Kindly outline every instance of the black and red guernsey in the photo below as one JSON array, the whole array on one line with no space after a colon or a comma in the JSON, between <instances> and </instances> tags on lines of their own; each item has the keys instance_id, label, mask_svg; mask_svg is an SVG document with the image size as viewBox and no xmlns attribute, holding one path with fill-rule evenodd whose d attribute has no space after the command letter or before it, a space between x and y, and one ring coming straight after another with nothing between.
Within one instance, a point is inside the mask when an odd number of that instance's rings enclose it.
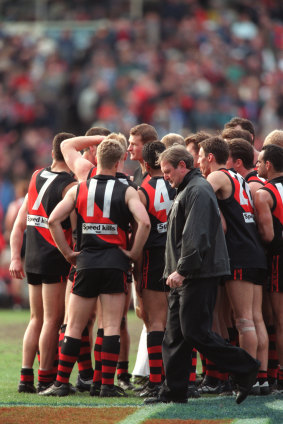
<instances>
[{"instance_id":1,"label":"black and red guernsey","mask_svg":"<svg viewBox=\"0 0 283 424\"><path fill-rule=\"evenodd\" d=\"M248 174L246 175L245 180L249 183L253 182L260 183L263 187L266 183L266 179L263 178L258 176L257 170L253 170Z\"/></svg>"},{"instance_id":2,"label":"black and red guernsey","mask_svg":"<svg viewBox=\"0 0 283 424\"><path fill-rule=\"evenodd\" d=\"M28 195L27 233L26 238L26 256L25 267L27 272L32 273L50 275L67 275L69 271L70 265L58 250L49 230L48 225L48 218L55 207L62 199L62 193L67 186L75 181L73 176L66 172L53 172L50 167L43 169L34 172L29 185ZM70 220L68 217L62 224L65 235L70 245L72 241L72 233Z\"/></svg>"},{"instance_id":3,"label":"black and red guernsey","mask_svg":"<svg viewBox=\"0 0 283 424\"><path fill-rule=\"evenodd\" d=\"M77 259L77 270L84 269L94 269L98 268L103 269L119 269L126 272L129 267L129 260L119 247L127 249L129 223L131 220L132 216L125 202L125 196L128 185L122 183L115 177L103 175L98 175L78 185L76 204L77 220L77 249L81 252Z\"/></svg>"},{"instance_id":4,"label":"black and red guernsey","mask_svg":"<svg viewBox=\"0 0 283 424\"><path fill-rule=\"evenodd\" d=\"M273 221L274 234L274 238L268 247L268 252L271 254L283 254L283 176L272 179L260 190L267 190L272 197L273 201L273 206L271 210Z\"/></svg>"},{"instance_id":5,"label":"black and red guernsey","mask_svg":"<svg viewBox=\"0 0 283 424\"><path fill-rule=\"evenodd\" d=\"M218 203L227 224L226 241L228 251L230 259L230 264L232 269L241 268L257 268L266 269L266 258L259 236L255 222L253 204L250 191L248 184L242 176L232 169L219 169L229 177L232 185L232 193L230 197L226 199L218 199Z\"/></svg>"},{"instance_id":6,"label":"black and red guernsey","mask_svg":"<svg viewBox=\"0 0 283 424\"><path fill-rule=\"evenodd\" d=\"M172 204L173 200L176 195L176 190L172 188L168 181L165 181L163 177L159 176L160 177L153 177L150 179L145 179L141 185L140 189L145 195L147 203L146 208L150 218L151 226L151 230L144 249L148 249L156 247L164 247L166 242L167 232L167 217Z\"/></svg>"}]
</instances>

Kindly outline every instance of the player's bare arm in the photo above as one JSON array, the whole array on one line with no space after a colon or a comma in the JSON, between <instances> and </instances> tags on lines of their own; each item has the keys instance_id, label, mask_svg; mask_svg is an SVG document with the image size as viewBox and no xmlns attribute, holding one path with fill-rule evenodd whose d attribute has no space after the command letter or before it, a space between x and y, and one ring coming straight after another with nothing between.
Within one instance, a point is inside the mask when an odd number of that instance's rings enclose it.
<instances>
[{"instance_id":1,"label":"player's bare arm","mask_svg":"<svg viewBox=\"0 0 283 424\"><path fill-rule=\"evenodd\" d=\"M94 165L80 154L80 151L88 147L93 145L98 146L105 137L95 135L97 136L85 136L70 138L62 142L61 146L61 150L65 160L68 166L77 177L79 181L86 181L89 171Z\"/></svg>"},{"instance_id":2,"label":"player's bare arm","mask_svg":"<svg viewBox=\"0 0 283 424\"><path fill-rule=\"evenodd\" d=\"M248 183L249 185L250 190L252 198L253 200L255 196L255 194L259 189L263 187L263 185L262 184L258 182L253 181Z\"/></svg>"},{"instance_id":3,"label":"player's bare arm","mask_svg":"<svg viewBox=\"0 0 283 424\"><path fill-rule=\"evenodd\" d=\"M273 206L273 201L271 195L265 190L260 189L255 193L254 200L254 205L255 217L257 222L259 234L264 242L269 243L273 240L274 236L274 232L272 215L271 210Z\"/></svg>"},{"instance_id":4,"label":"player's bare arm","mask_svg":"<svg viewBox=\"0 0 283 424\"><path fill-rule=\"evenodd\" d=\"M69 245L67 241L61 224L71 213L75 207L75 203L77 188L75 185L67 193L62 201L55 207L50 216L48 221L51 234L58 248L65 258L69 262L73 265L76 265L76 256L81 252L74 252Z\"/></svg>"},{"instance_id":5,"label":"player's bare arm","mask_svg":"<svg viewBox=\"0 0 283 424\"><path fill-rule=\"evenodd\" d=\"M223 173L224 172L218 171L213 171L207 176L207 180L211 185L218 199L225 199L229 197L232 193L232 186L228 176Z\"/></svg>"},{"instance_id":6,"label":"player's bare arm","mask_svg":"<svg viewBox=\"0 0 283 424\"><path fill-rule=\"evenodd\" d=\"M144 206L140 200L139 195L133 187L128 187L125 198L126 203L135 220L137 224L137 228L132 245L132 246L130 251L123 250L128 257L134 261L138 260L138 259L142 253L143 248L149 234L151 226L149 217L146 210Z\"/></svg>"},{"instance_id":7,"label":"player's bare arm","mask_svg":"<svg viewBox=\"0 0 283 424\"><path fill-rule=\"evenodd\" d=\"M11 261L10 265L9 270L11 277L21 279L25 277L25 275L21 258L21 250L23 241L23 237L26 226L27 215L28 207L28 196L27 194L19 211L12 230L10 238L11 257Z\"/></svg>"}]
</instances>

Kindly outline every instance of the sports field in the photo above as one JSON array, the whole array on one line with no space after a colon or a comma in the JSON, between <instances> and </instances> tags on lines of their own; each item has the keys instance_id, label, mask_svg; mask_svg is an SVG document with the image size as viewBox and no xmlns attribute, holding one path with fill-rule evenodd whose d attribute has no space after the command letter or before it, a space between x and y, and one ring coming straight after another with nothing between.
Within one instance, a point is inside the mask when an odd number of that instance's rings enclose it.
<instances>
[{"instance_id":1,"label":"sports field","mask_svg":"<svg viewBox=\"0 0 283 424\"><path fill-rule=\"evenodd\" d=\"M129 398L117 399L93 398L84 392L63 398L46 398L31 394L18 394L17 389L21 364L21 346L23 334L29 317L28 311L0 310L0 416L0 424L43 424L52 423L68 424L72 423L85 424L119 423L128 424L148 423L159 424L210 424L214 423L229 424L283 424L283 395L272 395L265 397L250 396L243 404L237 406L233 397L218 397L206 396L199 399L189 400L187 405L168 404L143 407L143 401L129 393ZM129 317L129 325L132 341L130 363L130 372L133 368L141 326L140 322L131 311ZM76 367L73 372L71 381L75 383L77 372ZM36 376L37 363L34 370Z\"/></svg>"}]
</instances>

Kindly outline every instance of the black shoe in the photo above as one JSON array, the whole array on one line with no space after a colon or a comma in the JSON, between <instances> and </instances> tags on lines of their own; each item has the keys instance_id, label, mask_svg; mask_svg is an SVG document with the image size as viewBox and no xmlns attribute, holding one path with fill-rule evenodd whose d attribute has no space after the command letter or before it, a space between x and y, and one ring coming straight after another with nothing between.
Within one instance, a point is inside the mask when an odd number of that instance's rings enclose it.
<instances>
[{"instance_id":1,"label":"black shoe","mask_svg":"<svg viewBox=\"0 0 283 424\"><path fill-rule=\"evenodd\" d=\"M214 386L207 384L206 385L205 382L200 386L198 388L198 392L201 394L219 394L220 392L220 386L219 382L218 384Z\"/></svg>"},{"instance_id":2,"label":"black shoe","mask_svg":"<svg viewBox=\"0 0 283 424\"><path fill-rule=\"evenodd\" d=\"M133 376L133 384L140 386L144 386L149 380L149 376L139 376L135 375L137 376Z\"/></svg>"},{"instance_id":3,"label":"black shoe","mask_svg":"<svg viewBox=\"0 0 283 424\"><path fill-rule=\"evenodd\" d=\"M39 395L44 396L55 396L62 397L71 394L71 388L69 383L67 384L66 384L63 383L58 386L54 386L56 385L54 384L45 390L39 393Z\"/></svg>"},{"instance_id":4,"label":"black shoe","mask_svg":"<svg viewBox=\"0 0 283 424\"><path fill-rule=\"evenodd\" d=\"M92 383L90 389L90 396L98 396L100 395L101 383L95 382L96 383Z\"/></svg>"},{"instance_id":5,"label":"black shoe","mask_svg":"<svg viewBox=\"0 0 283 424\"><path fill-rule=\"evenodd\" d=\"M115 385L111 386L105 385L101 385L100 395L98 396L103 397L129 397L121 387Z\"/></svg>"},{"instance_id":6,"label":"black shoe","mask_svg":"<svg viewBox=\"0 0 283 424\"><path fill-rule=\"evenodd\" d=\"M45 383L39 382L38 383L36 388L36 392L39 393L43 392L44 391L53 385L54 382Z\"/></svg>"},{"instance_id":7,"label":"black shoe","mask_svg":"<svg viewBox=\"0 0 283 424\"><path fill-rule=\"evenodd\" d=\"M80 377L79 373L77 379L76 388L81 392L90 391L91 386L93 382L93 378L86 380Z\"/></svg>"},{"instance_id":8,"label":"black shoe","mask_svg":"<svg viewBox=\"0 0 283 424\"><path fill-rule=\"evenodd\" d=\"M260 386L258 380L252 387L249 394L251 395L258 396L260 395Z\"/></svg>"},{"instance_id":9,"label":"black shoe","mask_svg":"<svg viewBox=\"0 0 283 424\"><path fill-rule=\"evenodd\" d=\"M132 384L130 380L132 376L130 373L125 373L118 375L117 379L117 383L119 387L120 387L124 390L132 390L135 388L133 384Z\"/></svg>"},{"instance_id":10,"label":"black shoe","mask_svg":"<svg viewBox=\"0 0 283 424\"><path fill-rule=\"evenodd\" d=\"M158 396L161 386L160 384L156 384L149 382L146 388L139 393L139 396L145 398L154 397Z\"/></svg>"},{"instance_id":11,"label":"black shoe","mask_svg":"<svg viewBox=\"0 0 283 424\"><path fill-rule=\"evenodd\" d=\"M276 390L273 391L274 394L283 394L283 382L280 380L278 380L277 383Z\"/></svg>"},{"instance_id":12,"label":"black shoe","mask_svg":"<svg viewBox=\"0 0 283 424\"><path fill-rule=\"evenodd\" d=\"M233 394L233 389L230 380L226 380L221 383L219 389L219 395L222 396L232 396Z\"/></svg>"},{"instance_id":13,"label":"black shoe","mask_svg":"<svg viewBox=\"0 0 283 424\"><path fill-rule=\"evenodd\" d=\"M165 396L161 394L162 395L160 395L153 397L146 398L144 401L144 404L149 405L161 403L187 403L187 398L179 399L175 399L168 397Z\"/></svg>"},{"instance_id":14,"label":"black shoe","mask_svg":"<svg viewBox=\"0 0 283 424\"><path fill-rule=\"evenodd\" d=\"M190 398L200 398L201 396L195 384L190 384L188 387L187 393L187 397Z\"/></svg>"},{"instance_id":15,"label":"black shoe","mask_svg":"<svg viewBox=\"0 0 283 424\"><path fill-rule=\"evenodd\" d=\"M21 393L36 393L36 389L33 383L29 382L23 382L21 380L18 386L18 392Z\"/></svg>"},{"instance_id":16,"label":"black shoe","mask_svg":"<svg viewBox=\"0 0 283 424\"><path fill-rule=\"evenodd\" d=\"M133 391L134 392L138 395L139 395L139 393L146 389L149 383L149 380L147 380L144 384L144 385L134 388Z\"/></svg>"},{"instance_id":17,"label":"black shoe","mask_svg":"<svg viewBox=\"0 0 283 424\"><path fill-rule=\"evenodd\" d=\"M249 373L245 375L237 375L233 377L235 382L237 386L236 403L239 404L244 401L250 392L254 384L256 383L258 371L260 367L260 363L258 360L257 363L254 369Z\"/></svg>"},{"instance_id":18,"label":"black shoe","mask_svg":"<svg viewBox=\"0 0 283 424\"><path fill-rule=\"evenodd\" d=\"M266 396L270 394L271 394L271 389L267 380L265 381L263 382L265 383L260 384L260 395L262 396Z\"/></svg>"}]
</instances>

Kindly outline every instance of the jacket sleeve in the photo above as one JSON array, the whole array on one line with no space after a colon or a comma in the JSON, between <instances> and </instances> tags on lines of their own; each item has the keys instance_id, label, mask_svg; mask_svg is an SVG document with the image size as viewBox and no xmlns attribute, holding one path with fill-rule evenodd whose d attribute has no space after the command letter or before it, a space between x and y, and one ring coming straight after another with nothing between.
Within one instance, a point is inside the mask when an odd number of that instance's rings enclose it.
<instances>
[{"instance_id":1,"label":"jacket sleeve","mask_svg":"<svg viewBox=\"0 0 283 424\"><path fill-rule=\"evenodd\" d=\"M204 255L211 247L211 243L218 227L220 219L219 213L211 196L204 190L199 191L196 186L193 191L187 194L185 199L184 212L185 224L183 229L181 247L181 254L177 264L177 272L185 277L190 273L201 268Z\"/></svg>"}]
</instances>

